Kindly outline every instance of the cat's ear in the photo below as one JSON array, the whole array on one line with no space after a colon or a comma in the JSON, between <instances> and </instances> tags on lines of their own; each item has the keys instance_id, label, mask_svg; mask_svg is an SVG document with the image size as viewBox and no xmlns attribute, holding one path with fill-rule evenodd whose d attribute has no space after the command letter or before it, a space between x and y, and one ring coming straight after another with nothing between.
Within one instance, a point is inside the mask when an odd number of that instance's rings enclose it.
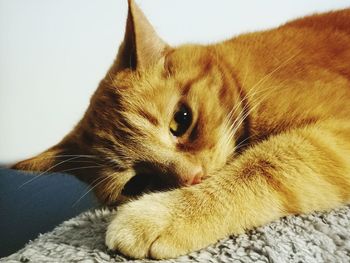
<instances>
[{"instance_id":1,"label":"cat's ear","mask_svg":"<svg viewBox=\"0 0 350 263\"><path fill-rule=\"evenodd\" d=\"M136 69L141 70L155 64L160 60L168 46L157 34L152 26L138 6L133 0L128 0L128 14L125 33L124 40L119 49L118 55L114 67L116 71L122 70L128 68L134 70Z\"/></svg>"}]
</instances>

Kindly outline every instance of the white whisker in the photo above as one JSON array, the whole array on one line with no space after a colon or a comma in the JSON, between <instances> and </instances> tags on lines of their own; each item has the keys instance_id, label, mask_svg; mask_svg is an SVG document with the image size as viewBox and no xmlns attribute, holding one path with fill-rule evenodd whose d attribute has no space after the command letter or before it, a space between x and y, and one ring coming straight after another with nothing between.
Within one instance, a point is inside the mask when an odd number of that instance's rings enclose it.
<instances>
[{"instance_id":1,"label":"white whisker","mask_svg":"<svg viewBox=\"0 0 350 263\"><path fill-rule=\"evenodd\" d=\"M74 156L76 157L72 157L67 160L62 161L52 166L43 172L38 174L38 175L35 176L31 179L27 181L21 185L20 184L19 189L26 185L27 184L34 181L36 179L48 172L54 168L58 166L71 160L73 160L81 157L78 156Z\"/></svg>"},{"instance_id":2,"label":"white whisker","mask_svg":"<svg viewBox=\"0 0 350 263\"><path fill-rule=\"evenodd\" d=\"M84 197L99 185L108 179L110 178L107 175L105 178L101 177L101 181L100 181L93 186L92 184L91 187L91 188L80 197L72 206L73 207L77 205Z\"/></svg>"},{"instance_id":3,"label":"white whisker","mask_svg":"<svg viewBox=\"0 0 350 263\"><path fill-rule=\"evenodd\" d=\"M268 91L272 91L276 86L276 85L268 87L264 89L256 89L260 86L271 77L271 76L295 57L299 54L297 52L284 61L278 66L273 70L260 79L246 94L240 101L237 105L234 106L231 110L228 115L227 122L229 123L239 107L243 104L243 101L247 100L249 97L252 98L258 94L264 92ZM245 120L251 113L266 97L270 93L264 94L255 99L254 106L250 108L248 112L244 113L243 116L238 116L228 128L231 130L230 134L227 140L228 143L230 143L241 125ZM246 104L242 110L243 112L248 109ZM245 82L247 74L247 70L243 81ZM225 121L225 125L227 125Z\"/></svg>"},{"instance_id":4,"label":"white whisker","mask_svg":"<svg viewBox=\"0 0 350 263\"><path fill-rule=\"evenodd\" d=\"M63 173L76 170L85 169L89 169L96 168L105 167L102 165L93 165L95 166L90 166L80 167L67 169L58 171L59 173Z\"/></svg>"}]
</instances>

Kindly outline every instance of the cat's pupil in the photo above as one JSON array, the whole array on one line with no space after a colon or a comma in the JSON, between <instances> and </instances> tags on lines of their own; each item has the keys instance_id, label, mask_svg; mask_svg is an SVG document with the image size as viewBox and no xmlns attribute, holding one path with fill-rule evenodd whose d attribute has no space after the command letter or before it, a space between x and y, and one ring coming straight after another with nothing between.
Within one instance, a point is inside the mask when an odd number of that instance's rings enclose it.
<instances>
[{"instance_id":1,"label":"cat's pupil","mask_svg":"<svg viewBox=\"0 0 350 263\"><path fill-rule=\"evenodd\" d=\"M173 135L177 137L181 136L187 131L190 126L192 122L192 115L189 109L185 105L181 105L179 109L175 114L170 127L170 130Z\"/></svg>"}]
</instances>

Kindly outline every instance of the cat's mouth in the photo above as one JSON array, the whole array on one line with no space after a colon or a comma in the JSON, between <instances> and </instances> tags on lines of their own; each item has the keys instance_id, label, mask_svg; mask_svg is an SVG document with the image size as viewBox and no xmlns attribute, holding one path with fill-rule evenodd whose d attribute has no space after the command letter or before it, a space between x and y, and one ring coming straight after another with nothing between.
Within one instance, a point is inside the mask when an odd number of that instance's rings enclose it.
<instances>
[{"instance_id":1,"label":"cat's mouth","mask_svg":"<svg viewBox=\"0 0 350 263\"><path fill-rule=\"evenodd\" d=\"M129 197L134 197L139 196L145 193L150 192L166 191L175 188L182 186L173 180L165 180L163 175L156 174L142 173L144 174L137 174L128 181L124 187L122 191L122 195Z\"/></svg>"},{"instance_id":2,"label":"cat's mouth","mask_svg":"<svg viewBox=\"0 0 350 263\"><path fill-rule=\"evenodd\" d=\"M202 168L194 170L193 176L188 176L189 180L185 180L179 175L172 171L169 167L165 167L160 165L156 165L144 162L141 162L134 166L135 175L126 183L121 193L123 195L127 197L136 197L141 195L145 193L153 192L166 191L172 189L196 184L200 183L206 178L202 172Z\"/></svg>"},{"instance_id":3,"label":"cat's mouth","mask_svg":"<svg viewBox=\"0 0 350 263\"><path fill-rule=\"evenodd\" d=\"M177 188L182 186L179 180L173 174L166 172L158 167L150 167L149 163L147 165L143 164L139 164L134 167L136 175L131 178L125 185L121 193L125 196L130 197L134 197L139 196L145 193L153 192L166 191L172 189Z\"/></svg>"}]
</instances>

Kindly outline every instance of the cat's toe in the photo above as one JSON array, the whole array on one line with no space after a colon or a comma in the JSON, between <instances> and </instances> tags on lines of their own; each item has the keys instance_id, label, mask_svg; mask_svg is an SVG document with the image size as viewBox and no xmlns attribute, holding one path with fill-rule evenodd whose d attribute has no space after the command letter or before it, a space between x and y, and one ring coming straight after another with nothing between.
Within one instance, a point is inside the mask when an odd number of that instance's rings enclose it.
<instances>
[{"instance_id":1,"label":"cat's toe","mask_svg":"<svg viewBox=\"0 0 350 263\"><path fill-rule=\"evenodd\" d=\"M154 259L167 259L179 257L179 256L184 255L196 249L186 245L182 240L177 240L176 235L172 235L172 233L170 232L166 232L159 236L152 244L149 250L148 257Z\"/></svg>"},{"instance_id":2,"label":"cat's toe","mask_svg":"<svg viewBox=\"0 0 350 263\"><path fill-rule=\"evenodd\" d=\"M153 245L166 230L165 230L170 221L170 214L167 207L162 204L162 202L157 202L157 200L149 200L149 198L144 198L127 204L119 208L114 218L108 227L106 235L106 244L109 249L116 250L127 256L134 258L165 258L168 256L160 253L152 253L151 249Z\"/></svg>"},{"instance_id":3,"label":"cat's toe","mask_svg":"<svg viewBox=\"0 0 350 263\"><path fill-rule=\"evenodd\" d=\"M145 239L140 236L137 229L131 226L128 226L124 220L117 216L109 226L107 230L106 237L106 244L109 249L118 251L124 255L133 258L138 258L140 259L148 257L149 244Z\"/></svg>"}]
</instances>

